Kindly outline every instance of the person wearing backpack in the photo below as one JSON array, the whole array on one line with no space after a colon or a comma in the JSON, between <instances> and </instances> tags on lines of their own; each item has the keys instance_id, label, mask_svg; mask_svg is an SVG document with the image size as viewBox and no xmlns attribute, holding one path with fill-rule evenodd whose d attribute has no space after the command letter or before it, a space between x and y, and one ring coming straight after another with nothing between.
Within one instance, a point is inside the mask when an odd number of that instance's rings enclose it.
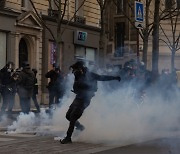
<instances>
[{"instance_id":1,"label":"person wearing backpack","mask_svg":"<svg viewBox=\"0 0 180 154\"><path fill-rule=\"evenodd\" d=\"M53 106L54 104L55 106L55 104L59 106L61 105L61 101L63 97L65 89L64 88L64 76L62 72L58 66L55 65L57 64L53 64L53 69L47 72L45 75L46 78L50 78L50 82L49 82L47 87L49 92L49 109L52 110Z\"/></svg>"},{"instance_id":2,"label":"person wearing backpack","mask_svg":"<svg viewBox=\"0 0 180 154\"><path fill-rule=\"evenodd\" d=\"M20 105L23 113L28 114L30 111L30 104L32 103L30 103L32 95L33 95L33 91L35 82L35 76L33 72L30 68L30 66L28 62L23 62L22 66L22 70L21 73L20 71L17 79L17 83L18 85L17 90L20 100Z\"/></svg>"}]
</instances>

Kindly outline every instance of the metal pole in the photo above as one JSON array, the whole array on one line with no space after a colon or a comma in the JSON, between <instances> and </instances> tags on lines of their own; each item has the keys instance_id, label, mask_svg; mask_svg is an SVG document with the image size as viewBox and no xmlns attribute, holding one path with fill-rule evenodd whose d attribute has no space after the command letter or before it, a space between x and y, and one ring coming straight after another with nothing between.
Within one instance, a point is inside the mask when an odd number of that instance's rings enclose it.
<instances>
[{"instance_id":1,"label":"metal pole","mask_svg":"<svg viewBox=\"0 0 180 154\"><path fill-rule=\"evenodd\" d=\"M139 29L137 27L137 59L139 62L139 55L140 57L139 52Z\"/></svg>"}]
</instances>

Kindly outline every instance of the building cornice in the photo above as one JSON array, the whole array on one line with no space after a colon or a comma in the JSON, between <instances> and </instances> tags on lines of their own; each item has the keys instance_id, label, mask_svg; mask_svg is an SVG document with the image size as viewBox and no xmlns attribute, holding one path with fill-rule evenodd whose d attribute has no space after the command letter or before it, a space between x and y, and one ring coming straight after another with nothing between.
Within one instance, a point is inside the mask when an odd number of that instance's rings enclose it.
<instances>
[{"instance_id":1,"label":"building cornice","mask_svg":"<svg viewBox=\"0 0 180 154\"><path fill-rule=\"evenodd\" d=\"M70 23L68 20L64 20L63 19L62 24L66 25L67 23L69 26L73 26L78 28L82 28L90 30L94 30L95 31L100 32L101 28L96 27L92 26L79 23L73 22L71 21ZM42 17L44 19L42 20L49 21L56 23L57 22L55 18L48 16L43 15Z\"/></svg>"}]
</instances>

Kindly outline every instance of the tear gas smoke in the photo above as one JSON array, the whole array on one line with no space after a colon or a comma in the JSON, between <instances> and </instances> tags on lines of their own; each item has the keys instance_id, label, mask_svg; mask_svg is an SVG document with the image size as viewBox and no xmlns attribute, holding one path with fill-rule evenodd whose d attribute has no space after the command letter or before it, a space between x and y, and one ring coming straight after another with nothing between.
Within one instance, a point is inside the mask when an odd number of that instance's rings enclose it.
<instances>
[{"instance_id":1,"label":"tear gas smoke","mask_svg":"<svg viewBox=\"0 0 180 154\"><path fill-rule=\"evenodd\" d=\"M177 134L180 128L179 121L180 102L178 101L180 97L178 93L180 91L173 91L173 96L170 100L166 99L160 95L160 89L149 88L146 94L146 96L142 104L139 103L139 100L136 100L134 96L134 88L126 85L122 87L121 82L116 82L116 86L120 87L115 90L111 89L107 89L103 82L99 82L98 89L95 96L92 100L90 105L84 112L82 116L79 121L85 126L85 130L80 133L75 130L73 140L95 143L102 143L123 145L145 141L162 137L166 137L171 134L172 135ZM21 132L33 130L42 134L46 135L50 133L56 136L64 136L67 130L69 122L65 119L65 115L67 111L69 106L72 102L75 95L69 91L72 87L73 80L73 76L71 74L69 77L69 82L67 93L63 100L61 107L55 110L52 119L47 115L45 111L41 111L40 115L37 118L32 112L28 115L21 114L16 122L14 122L12 126L9 127L10 130L15 130L15 132ZM112 82L107 81L110 85ZM32 126L38 126L35 128Z\"/></svg>"}]
</instances>

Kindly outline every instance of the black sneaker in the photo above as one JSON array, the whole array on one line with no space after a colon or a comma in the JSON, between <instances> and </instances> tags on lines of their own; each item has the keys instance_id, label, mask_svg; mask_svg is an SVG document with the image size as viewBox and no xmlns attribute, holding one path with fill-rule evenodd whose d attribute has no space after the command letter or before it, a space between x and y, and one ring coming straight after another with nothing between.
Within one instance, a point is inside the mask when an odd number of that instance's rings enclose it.
<instances>
[{"instance_id":1,"label":"black sneaker","mask_svg":"<svg viewBox=\"0 0 180 154\"><path fill-rule=\"evenodd\" d=\"M72 142L71 138L69 138L65 137L64 139L60 140L60 143L63 144L67 144L72 143Z\"/></svg>"}]
</instances>

